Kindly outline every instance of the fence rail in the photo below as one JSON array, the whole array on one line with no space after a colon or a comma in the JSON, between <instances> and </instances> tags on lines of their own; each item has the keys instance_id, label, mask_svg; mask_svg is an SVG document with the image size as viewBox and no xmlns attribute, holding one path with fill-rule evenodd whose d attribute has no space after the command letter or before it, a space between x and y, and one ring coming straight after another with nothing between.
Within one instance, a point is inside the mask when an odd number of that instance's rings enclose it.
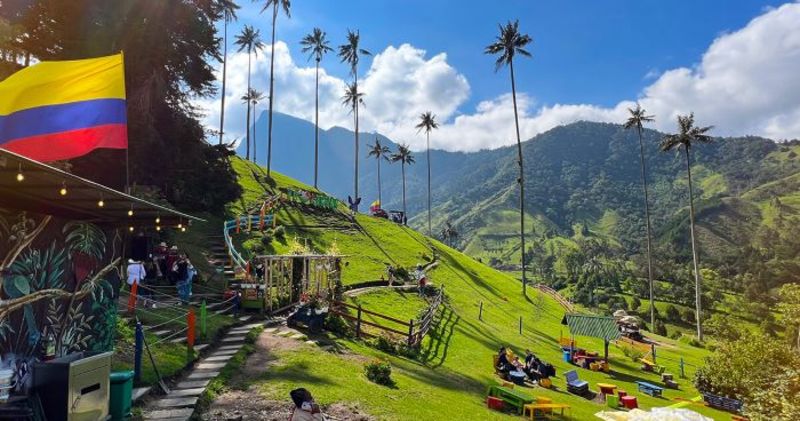
<instances>
[{"instance_id":1,"label":"fence rail","mask_svg":"<svg viewBox=\"0 0 800 421\"><path fill-rule=\"evenodd\" d=\"M444 295L444 288L442 287L434 298L429 304L424 314L417 320L413 319L406 321L370 310L365 309L360 306L338 301L333 302L329 311L355 323L356 337L367 336L373 337L378 335L365 331L361 326L369 326L387 332L403 336L407 344L412 347L419 346L422 341L432 326L439 307L442 304ZM365 314L392 322L398 325L403 329L386 326L374 321L363 320ZM351 314L348 309L355 310L356 315Z\"/></svg>"},{"instance_id":2,"label":"fence rail","mask_svg":"<svg viewBox=\"0 0 800 421\"><path fill-rule=\"evenodd\" d=\"M542 292L556 300L563 308L570 312L574 312L575 308L573 304L563 296L559 292L548 286L543 284L537 284L536 287L538 289Z\"/></svg>"}]
</instances>

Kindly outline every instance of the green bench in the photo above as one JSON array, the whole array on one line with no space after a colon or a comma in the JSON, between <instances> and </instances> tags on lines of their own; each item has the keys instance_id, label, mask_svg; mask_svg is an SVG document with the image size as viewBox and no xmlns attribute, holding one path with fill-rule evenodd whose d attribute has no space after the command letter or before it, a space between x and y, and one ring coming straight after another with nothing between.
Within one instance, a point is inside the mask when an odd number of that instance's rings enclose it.
<instances>
[{"instance_id":1,"label":"green bench","mask_svg":"<svg viewBox=\"0 0 800 421\"><path fill-rule=\"evenodd\" d=\"M533 397L509 388L500 386L490 386L488 392L488 396L495 397L503 400L504 403L515 408L520 416L523 412L524 405L533 403L535 400Z\"/></svg>"}]
</instances>

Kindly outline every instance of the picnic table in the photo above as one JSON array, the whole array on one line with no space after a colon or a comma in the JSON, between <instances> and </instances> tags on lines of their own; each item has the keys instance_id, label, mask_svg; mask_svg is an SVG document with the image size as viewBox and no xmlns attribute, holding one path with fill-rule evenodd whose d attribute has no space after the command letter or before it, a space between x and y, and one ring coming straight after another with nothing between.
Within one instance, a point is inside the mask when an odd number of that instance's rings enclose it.
<instances>
[{"instance_id":1,"label":"picnic table","mask_svg":"<svg viewBox=\"0 0 800 421\"><path fill-rule=\"evenodd\" d=\"M526 412L530 414L530 419L533 420L535 419L535 412L540 411L544 412L546 411L550 412L554 410L560 410L560 414L563 418L565 408L568 412L571 408L570 405L557 403L536 403L534 404L530 404L524 405L524 410L522 415L525 416Z\"/></svg>"},{"instance_id":2,"label":"picnic table","mask_svg":"<svg viewBox=\"0 0 800 421\"><path fill-rule=\"evenodd\" d=\"M654 397L662 397L663 388L652 384L648 382L641 381L637 381L638 389L641 392L645 393Z\"/></svg>"},{"instance_id":3,"label":"picnic table","mask_svg":"<svg viewBox=\"0 0 800 421\"><path fill-rule=\"evenodd\" d=\"M603 383L597 383L598 388L600 389L600 393L606 395L614 395L617 388L617 386L613 384Z\"/></svg>"},{"instance_id":4,"label":"picnic table","mask_svg":"<svg viewBox=\"0 0 800 421\"><path fill-rule=\"evenodd\" d=\"M528 395L509 388L495 385L489 387L488 396L500 398L508 405L517 408L518 414L522 415L524 405L533 403L535 399Z\"/></svg>"}]
</instances>

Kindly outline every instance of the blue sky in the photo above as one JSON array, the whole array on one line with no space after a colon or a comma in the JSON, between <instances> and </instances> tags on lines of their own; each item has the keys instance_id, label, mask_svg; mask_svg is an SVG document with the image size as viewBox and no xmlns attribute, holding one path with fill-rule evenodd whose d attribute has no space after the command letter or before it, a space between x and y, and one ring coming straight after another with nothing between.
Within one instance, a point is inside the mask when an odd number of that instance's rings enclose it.
<instances>
[{"instance_id":1,"label":"blue sky","mask_svg":"<svg viewBox=\"0 0 800 421\"><path fill-rule=\"evenodd\" d=\"M495 74L492 58L483 54L483 49L497 35L497 23L519 18L521 30L533 36L532 59L519 60L516 68L518 88L531 119L553 107L578 105L593 108L591 113L570 113L580 117L603 120L627 101L640 99L668 70L685 69L690 80L704 77L703 60L715 40L731 38L730 45L749 45L747 27L753 19L772 13L784 2L766 1L534 1L512 0L489 3L470 0L456 1L321 0L292 2L292 18L279 17L277 39L286 43L294 65L300 69L312 65L299 50L298 41L316 25L327 31L333 46L342 43L347 28L358 28L361 32L363 46L376 54L406 44L419 52L420 59L429 60L439 53L446 53L445 61L452 74L465 79L469 87L454 104L431 104L445 122L457 125L457 116L474 117L485 112L478 109L484 101L501 102L510 89L507 71ZM259 15L260 5L241 0L240 20L230 30L235 34L244 23L261 29L264 40L269 43L269 15ZM795 129L770 125L768 119L790 119L794 116L766 115L751 126L731 127L729 134L746 134L741 132L790 137ZM402 137L412 136L408 130L395 130L399 125L397 118L388 123L385 117L366 115L365 126ZM434 144L447 149L474 149L509 144L509 139L505 136L496 142L484 139L461 148L447 138ZM347 69L331 54L322 62L328 76L342 80L349 79ZM768 32L776 39L794 39L796 29L763 22L760 32ZM427 89L429 99L454 90L443 82ZM525 134L532 135L547 128L547 124L531 124ZM790 44L775 52L776 57L795 52L796 45ZM779 10L785 15L797 13L800 5L793 3ZM282 111L302 117L310 114L286 105ZM276 88L276 101L280 104L281 90L291 90L291 83ZM664 101L653 101L653 108L674 118L673 111L657 109ZM367 109L371 100L384 92L367 92ZM791 61L788 69L800 74L797 62ZM366 75L371 60L365 60L360 71ZM424 109L425 103L412 103L405 106ZM673 105L675 112L687 112L682 105ZM342 126L348 120L332 118ZM556 123L563 123L566 117L560 115ZM454 131L443 135L454 136L462 132ZM775 57L760 57L771 61ZM382 98L376 104L385 105Z\"/></svg>"}]
</instances>

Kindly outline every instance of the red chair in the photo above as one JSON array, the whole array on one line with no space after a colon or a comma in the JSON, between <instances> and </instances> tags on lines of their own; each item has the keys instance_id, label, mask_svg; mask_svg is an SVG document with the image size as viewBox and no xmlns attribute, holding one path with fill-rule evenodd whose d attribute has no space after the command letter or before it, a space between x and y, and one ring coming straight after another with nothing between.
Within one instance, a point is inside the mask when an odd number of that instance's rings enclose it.
<instances>
[{"instance_id":1,"label":"red chair","mask_svg":"<svg viewBox=\"0 0 800 421\"><path fill-rule=\"evenodd\" d=\"M620 399L623 406L624 407L628 409L634 409L638 408L638 403L636 398L637 397L628 395L626 396L625 396Z\"/></svg>"},{"instance_id":2,"label":"red chair","mask_svg":"<svg viewBox=\"0 0 800 421\"><path fill-rule=\"evenodd\" d=\"M627 396L627 394L625 390L618 390L617 393L618 393L618 397L621 398L625 396Z\"/></svg>"},{"instance_id":3,"label":"red chair","mask_svg":"<svg viewBox=\"0 0 800 421\"><path fill-rule=\"evenodd\" d=\"M503 410L504 404L502 399L495 397L490 397L492 396L488 397L487 398L487 406L489 409L498 410L498 411Z\"/></svg>"}]
</instances>

